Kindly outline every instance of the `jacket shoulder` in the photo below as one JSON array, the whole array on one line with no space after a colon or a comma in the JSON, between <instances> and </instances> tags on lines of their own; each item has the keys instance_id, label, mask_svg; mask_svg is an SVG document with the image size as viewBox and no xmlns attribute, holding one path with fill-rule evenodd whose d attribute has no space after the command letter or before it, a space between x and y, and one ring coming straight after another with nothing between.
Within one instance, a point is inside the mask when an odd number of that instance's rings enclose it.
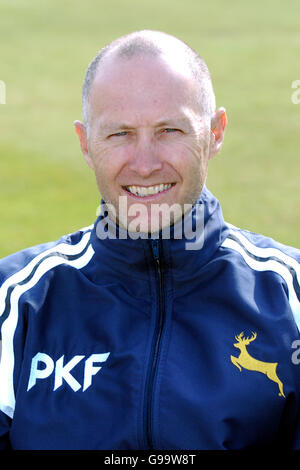
<instances>
[{"instance_id":1,"label":"jacket shoulder","mask_svg":"<svg viewBox=\"0 0 300 470\"><path fill-rule=\"evenodd\" d=\"M229 229L229 233L222 246L227 246L233 248L238 248L239 245L248 255L253 254L259 260L261 257L275 260L276 256L279 256L282 260L286 259L287 262L295 260L291 262L296 265L300 263L300 251L298 248L283 244L271 238L264 235L246 230L227 223Z\"/></svg>"},{"instance_id":2,"label":"jacket shoulder","mask_svg":"<svg viewBox=\"0 0 300 470\"><path fill-rule=\"evenodd\" d=\"M44 260L51 257L58 256L66 258L78 255L86 248L93 226L93 225L83 227L75 232L64 235L56 240L29 247L0 259L0 287L5 280L22 270L27 266L33 265L37 265Z\"/></svg>"},{"instance_id":3,"label":"jacket shoulder","mask_svg":"<svg viewBox=\"0 0 300 470\"><path fill-rule=\"evenodd\" d=\"M256 278L257 273L267 273L275 282L272 292L265 288L266 295L276 296L280 290L278 283L278 275L285 286L289 304L299 331L300 331L300 252L298 249L278 242L269 237L238 228L227 223L230 229L227 237L222 244L223 248L230 251L232 255L232 262L241 267L240 260L243 259L244 263Z\"/></svg>"}]
</instances>

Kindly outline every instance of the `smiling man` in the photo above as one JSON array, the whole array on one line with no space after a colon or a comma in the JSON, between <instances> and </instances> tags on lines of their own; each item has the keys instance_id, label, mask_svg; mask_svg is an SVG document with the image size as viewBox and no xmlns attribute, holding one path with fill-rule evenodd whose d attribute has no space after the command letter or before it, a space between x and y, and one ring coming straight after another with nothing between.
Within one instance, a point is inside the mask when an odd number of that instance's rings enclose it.
<instances>
[{"instance_id":1,"label":"smiling man","mask_svg":"<svg viewBox=\"0 0 300 470\"><path fill-rule=\"evenodd\" d=\"M147 209L138 229L142 232L156 232L167 224L176 222L199 198L206 178L208 162L221 147L226 123L226 114L223 108L215 112L215 98L208 70L203 60L187 46L176 38L161 33L148 31L117 40L102 51L91 64L83 87L83 114L85 118L85 125L76 120L75 125L80 139L82 151L90 167L94 170L100 193L105 201L117 211L109 215L122 227L127 228L132 219L129 215L132 205L143 204ZM163 203L166 213L151 220L151 207ZM127 200L125 213L120 210L119 199L123 195ZM169 220L168 208L175 208Z\"/></svg>"},{"instance_id":2,"label":"smiling man","mask_svg":"<svg viewBox=\"0 0 300 470\"><path fill-rule=\"evenodd\" d=\"M2 345L0 368L0 449L102 449L119 450L142 449L191 449L300 448L300 378L299 369L300 287L299 250L281 244L269 238L234 227L224 221L219 203L205 185L209 160L221 149L227 121L225 108L217 109L209 71L203 59L187 45L175 37L156 31L139 31L117 39L101 50L88 67L82 92L83 122L74 121L84 158L94 172L101 197L101 211L95 223L56 241L26 249L0 261L0 318Z\"/></svg>"}]
</instances>

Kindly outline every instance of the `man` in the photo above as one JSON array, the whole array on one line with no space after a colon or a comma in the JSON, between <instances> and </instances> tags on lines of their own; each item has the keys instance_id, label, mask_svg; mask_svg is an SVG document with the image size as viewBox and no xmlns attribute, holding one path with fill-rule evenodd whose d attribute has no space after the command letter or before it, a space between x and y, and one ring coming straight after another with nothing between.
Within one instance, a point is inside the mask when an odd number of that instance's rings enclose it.
<instances>
[{"instance_id":1,"label":"man","mask_svg":"<svg viewBox=\"0 0 300 470\"><path fill-rule=\"evenodd\" d=\"M95 224L54 242L28 249L8 257L0 262L0 303L2 346L0 373L1 448L24 449L242 449L252 447L300 448L299 423L300 377L297 352L300 320L299 251L262 236L225 224L218 202L205 186L208 162L221 148L227 121L225 108L215 109L215 99L208 70L203 60L188 46L176 38L160 32L139 31L118 39L103 49L89 66L83 88L83 124L76 120L75 127L85 159L94 172L101 196L101 212Z\"/></svg>"}]
</instances>

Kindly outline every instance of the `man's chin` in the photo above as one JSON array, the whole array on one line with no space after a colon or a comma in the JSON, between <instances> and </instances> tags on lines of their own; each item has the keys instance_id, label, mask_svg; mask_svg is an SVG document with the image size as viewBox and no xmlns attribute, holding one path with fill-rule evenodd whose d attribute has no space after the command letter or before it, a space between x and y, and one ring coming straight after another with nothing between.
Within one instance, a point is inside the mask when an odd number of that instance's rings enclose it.
<instances>
[{"instance_id":1,"label":"man's chin","mask_svg":"<svg viewBox=\"0 0 300 470\"><path fill-rule=\"evenodd\" d=\"M125 230L133 234L139 234L142 236L151 236L158 235L160 232L165 231L167 232L173 225L182 220L183 214L181 210L180 214L177 214L177 217L174 216L170 218L166 217L165 220L163 217L157 218L149 217L148 219L140 220L137 218L133 219L132 217L127 219L123 217L118 218L118 222L117 223L121 229Z\"/></svg>"},{"instance_id":2,"label":"man's chin","mask_svg":"<svg viewBox=\"0 0 300 470\"><path fill-rule=\"evenodd\" d=\"M128 206L126 197L122 197L117 207L106 203L106 207L111 220L121 229L133 234L148 235L156 234L162 231L168 231L169 228L183 220L183 218L192 208L192 204L166 203L146 205L147 204L132 204Z\"/></svg>"},{"instance_id":3,"label":"man's chin","mask_svg":"<svg viewBox=\"0 0 300 470\"><path fill-rule=\"evenodd\" d=\"M125 220L121 217L118 221L118 223L119 227L123 229L128 231L130 233L149 235L154 234L158 232L168 225L166 224L162 225L159 221L149 221Z\"/></svg>"}]
</instances>

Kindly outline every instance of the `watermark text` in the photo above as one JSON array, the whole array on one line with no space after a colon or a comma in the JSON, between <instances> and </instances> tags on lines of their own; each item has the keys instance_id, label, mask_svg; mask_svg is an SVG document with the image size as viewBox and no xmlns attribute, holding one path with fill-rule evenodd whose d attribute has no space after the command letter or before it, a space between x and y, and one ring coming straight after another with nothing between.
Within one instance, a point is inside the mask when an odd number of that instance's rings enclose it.
<instances>
[{"instance_id":1,"label":"watermark text","mask_svg":"<svg viewBox=\"0 0 300 470\"><path fill-rule=\"evenodd\" d=\"M0 104L6 104L6 85L4 81L0 80Z\"/></svg>"},{"instance_id":2,"label":"watermark text","mask_svg":"<svg viewBox=\"0 0 300 470\"><path fill-rule=\"evenodd\" d=\"M140 238L146 239L146 238L179 239L185 238L185 250L198 250L202 248L204 244L204 205L200 203L182 205L175 203L171 205L164 203L159 204L155 203L148 206L142 203L136 203L127 205L127 196L119 196L118 207L108 203L104 203L101 209L101 216L96 227L96 234L99 239L125 239L130 238L136 240Z\"/></svg>"},{"instance_id":3,"label":"watermark text","mask_svg":"<svg viewBox=\"0 0 300 470\"><path fill-rule=\"evenodd\" d=\"M291 100L293 104L299 104L300 102L300 80L294 80L291 85L292 88L296 90L291 94Z\"/></svg>"}]
</instances>

